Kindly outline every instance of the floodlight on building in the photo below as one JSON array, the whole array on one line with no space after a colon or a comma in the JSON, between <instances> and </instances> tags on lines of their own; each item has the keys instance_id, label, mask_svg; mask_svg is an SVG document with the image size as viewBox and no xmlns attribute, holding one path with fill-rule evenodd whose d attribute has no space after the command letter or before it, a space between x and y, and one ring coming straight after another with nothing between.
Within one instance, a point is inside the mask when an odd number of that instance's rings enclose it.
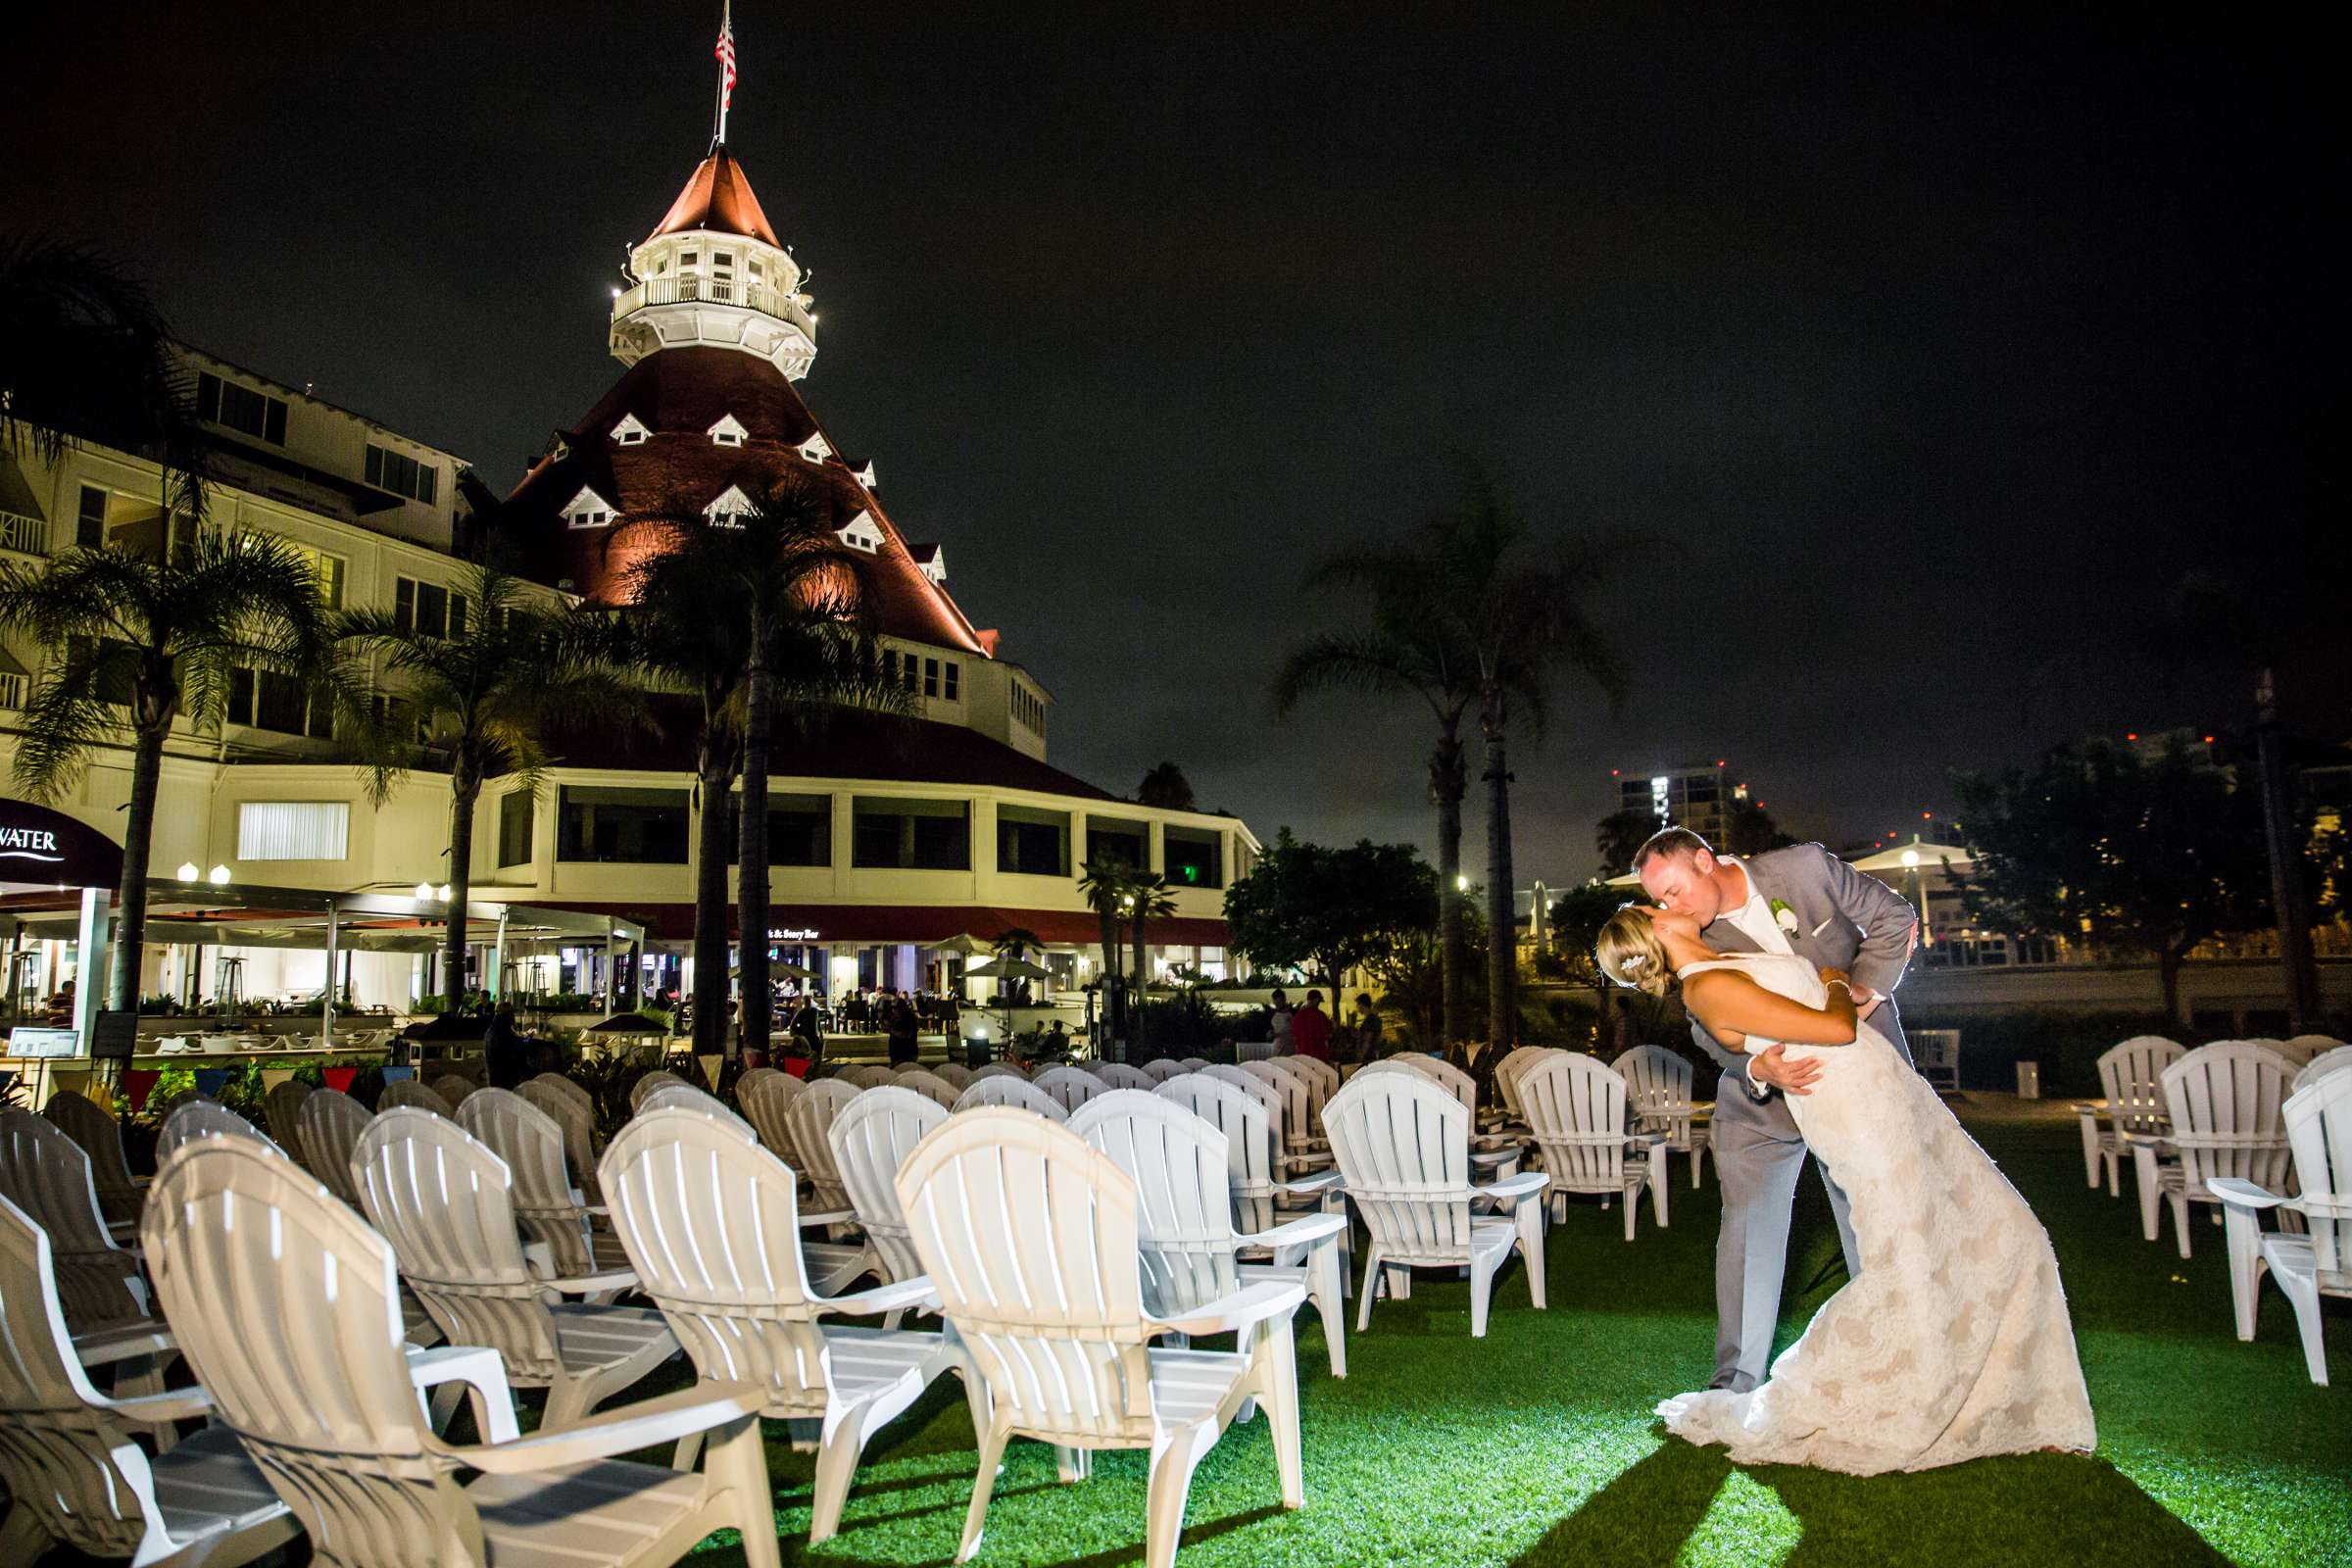
<instances>
[{"instance_id":1,"label":"floodlight on building","mask_svg":"<svg viewBox=\"0 0 2352 1568\"><path fill-rule=\"evenodd\" d=\"M179 880L188 883L196 882L203 873L194 861L184 861L178 866L176 874Z\"/></svg>"},{"instance_id":2,"label":"floodlight on building","mask_svg":"<svg viewBox=\"0 0 2352 1568\"><path fill-rule=\"evenodd\" d=\"M1915 868L1921 863L1921 858L1917 850L1907 849L1902 852L1900 858L1904 867Z\"/></svg>"},{"instance_id":3,"label":"floodlight on building","mask_svg":"<svg viewBox=\"0 0 2352 1568\"><path fill-rule=\"evenodd\" d=\"M436 891L436 896L439 902L448 903L452 895L451 885L444 883Z\"/></svg>"},{"instance_id":4,"label":"floodlight on building","mask_svg":"<svg viewBox=\"0 0 2352 1568\"><path fill-rule=\"evenodd\" d=\"M420 881L414 890L414 897L419 902L429 902L433 896L433 889L428 883Z\"/></svg>"},{"instance_id":5,"label":"floodlight on building","mask_svg":"<svg viewBox=\"0 0 2352 1568\"><path fill-rule=\"evenodd\" d=\"M209 882L216 887L227 886L230 880L230 869L224 864L216 864L209 873Z\"/></svg>"},{"instance_id":6,"label":"floodlight on building","mask_svg":"<svg viewBox=\"0 0 2352 1568\"><path fill-rule=\"evenodd\" d=\"M1456 881L1457 892L1465 892L1469 890L1470 880L1466 874L1457 874Z\"/></svg>"}]
</instances>

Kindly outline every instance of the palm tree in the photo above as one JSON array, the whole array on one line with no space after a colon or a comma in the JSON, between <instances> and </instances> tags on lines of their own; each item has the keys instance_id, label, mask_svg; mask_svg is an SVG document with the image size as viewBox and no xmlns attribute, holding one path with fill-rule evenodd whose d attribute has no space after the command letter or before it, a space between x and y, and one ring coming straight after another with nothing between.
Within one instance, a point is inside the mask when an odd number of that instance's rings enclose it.
<instances>
[{"instance_id":1,"label":"palm tree","mask_svg":"<svg viewBox=\"0 0 2352 1568\"><path fill-rule=\"evenodd\" d=\"M1123 1003L1124 986L1119 964L1120 923L1127 908L1127 898L1133 887L1134 868L1126 858L1115 857L1087 862L1077 890L1098 917L1102 959L1102 1005L1099 1025L1107 1034L1122 1035L1126 1027Z\"/></svg>"},{"instance_id":2,"label":"palm tree","mask_svg":"<svg viewBox=\"0 0 2352 1568\"><path fill-rule=\"evenodd\" d=\"M452 795L447 878L451 915L444 941L444 980L454 1012L464 992L474 810L485 780L503 771L535 796L552 759L547 746L559 731L571 724L624 720L638 713L642 693L606 655L602 621L585 611L544 614L532 609L520 581L487 562L471 569L465 591L471 612L443 637L380 609L349 612L336 627L346 648L376 657L389 691L381 721L367 733L370 789L380 800L410 765L416 741L448 758Z\"/></svg>"},{"instance_id":3,"label":"palm tree","mask_svg":"<svg viewBox=\"0 0 2352 1568\"><path fill-rule=\"evenodd\" d=\"M0 566L0 627L21 631L51 652L52 660L24 713L15 767L18 783L34 799L53 799L78 781L93 752L112 746L124 726L130 731L132 764L118 905L120 928L108 989L109 1005L120 1010L137 1005L153 820L164 749L178 718L202 727L217 725L226 715L233 682L272 675L302 682L309 700L334 703L349 696L316 575L294 550L271 535L192 526L149 555L112 544L71 550L38 567Z\"/></svg>"},{"instance_id":4,"label":"palm tree","mask_svg":"<svg viewBox=\"0 0 2352 1568\"><path fill-rule=\"evenodd\" d=\"M1438 733L1427 762L1429 799L1437 810L1443 1039L1449 1045L1469 1037L1463 991L1467 950L1462 901L1461 815L1467 780L1460 727L1478 693L1476 660L1471 650L1454 639L1447 624L1422 614L1421 605L1437 566L1432 538L1419 533L1404 546L1351 548L1332 557L1307 578L1308 590L1352 589L1368 596L1369 625L1357 631L1315 635L1291 653L1275 674L1272 700L1276 718L1288 717L1309 692L1342 690L1419 698L1429 709Z\"/></svg>"},{"instance_id":5,"label":"palm tree","mask_svg":"<svg viewBox=\"0 0 2352 1568\"><path fill-rule=\"evenodd\" d=\"M1132 992L1133 1007L1129 1046L1140 1049L1143 1043L1143 1006L1148 998L1147 944L1147 920L1173 914L1176 903L1163 874L1133 869L1123 901L1125 911L1131 922L1133 972Z\"/></svg>"},{"instance_id":6,"label":"palm tree","mask_svg":"<svg viewBox=\"0 0 2352 1568\"><path fill-rule=\"evenodd\" d=\"M835 535L834 497L824 486L797 472L772 487L748 511L716 518L691 513L647 520L636 527L658 529L681 584L701 584L705 619L731 614L740 624L743 659L740 692L741 786L737 901L739 993L745 1003L737 1048L765 1049L770 1036L767 932L769 901L768 790L776 714L782 706L806 720L844 704L903 710L909 700L882 667L865 559ZM698 999L704 990L698 934Z\"/></svg>"}]
</instances>

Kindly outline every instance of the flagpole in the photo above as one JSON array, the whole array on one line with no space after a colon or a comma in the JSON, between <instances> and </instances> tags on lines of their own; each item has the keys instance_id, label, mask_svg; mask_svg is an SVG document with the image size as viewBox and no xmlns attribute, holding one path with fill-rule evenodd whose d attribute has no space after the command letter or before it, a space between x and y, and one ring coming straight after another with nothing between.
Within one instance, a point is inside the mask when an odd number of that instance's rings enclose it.
<instances>
[{"instance_id":1,"label":"flagpole","mask_svg":"<svg viewBox=\"0 0 2352 1568\"><path fill-rule=\"evenodd\" d=\"M717 87L715 125L713 148L724 146L729 94L727 88L728 64L722 57ZM731 37L731 0L722 0L722 30L720 34L722 49Z\"/></svg>"}]
</instances>

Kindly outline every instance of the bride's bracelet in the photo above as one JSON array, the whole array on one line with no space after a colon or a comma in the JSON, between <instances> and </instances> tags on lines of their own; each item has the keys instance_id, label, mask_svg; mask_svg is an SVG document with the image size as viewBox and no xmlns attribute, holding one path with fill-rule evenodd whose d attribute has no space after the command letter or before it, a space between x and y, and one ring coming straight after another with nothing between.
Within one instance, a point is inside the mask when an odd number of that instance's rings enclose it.
<instances>
[{"instance_id":1,"label":"bride's bracelet","mask_svg":"<svg viewBox=\"0 0 2352 1568\"><path fill-rule=\"evenodd\" d=\"M1856 1000L1851 987L1845 980L1833 978L1824 982L1826 986L1835 986L1846 992L1850 1004Z\"/></svg>"}]
</instances>

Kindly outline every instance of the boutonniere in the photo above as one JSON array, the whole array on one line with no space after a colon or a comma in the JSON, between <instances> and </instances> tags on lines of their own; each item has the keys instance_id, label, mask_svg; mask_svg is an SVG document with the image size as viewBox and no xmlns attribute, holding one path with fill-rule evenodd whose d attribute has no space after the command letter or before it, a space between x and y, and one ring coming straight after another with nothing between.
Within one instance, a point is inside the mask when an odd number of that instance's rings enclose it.
<instances>
[{"instance_id":1,"label":"boutonniere","mask_svg":"<svg viewBox=\"0 0 2352 1568\"><path fill-rule=\"evenodd\" d=\"M1799 922L1794 910L1785 900L1774 899L1769 902L1769 908L1776 924L1784 933L1793 936L1799 931Z\"/></svg>"}]
</instances>

